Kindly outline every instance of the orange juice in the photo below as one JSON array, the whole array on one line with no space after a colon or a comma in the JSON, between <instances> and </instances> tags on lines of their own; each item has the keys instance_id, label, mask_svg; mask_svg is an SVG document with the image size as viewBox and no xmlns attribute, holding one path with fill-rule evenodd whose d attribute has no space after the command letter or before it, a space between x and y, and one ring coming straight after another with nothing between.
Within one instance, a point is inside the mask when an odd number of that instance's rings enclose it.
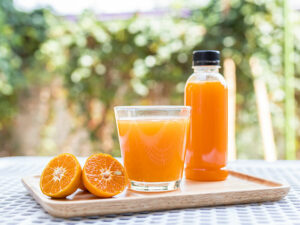
<instances>
[{"instance_id":1,"label":"orange juice","mask_svg":"<svg viewBox=\"0 0 300 225\"><path fill-rule=\"evenodd\" d=\"M227 176L227 171L221 169L226 166L227 143L227 88L217 81L205 81L207 82L188 83L186 87L186 95L185 97L186 105L192 106L190 132L189 140L187 144L186 167L186 177L196 180L224 180Z\"/></svg>"},{"instance_id":2,"label":"orange juice","mask_svg":"<svg viewBox=\"0 0 300 225\"><path fill-rule=\"evenodd\" d=\"M156 117L152 118L142 118L118 119L117 124L118 128L120 145L125 168L128 174L130 180L142 182L160 182L181 180L184 166L186 141L186 134L189 124L189 118L173 117L160 118Z\"/></svg>"},{"instance_id":3,"label":"orange juice","mask_svg":"<svg viewBox=\"0 0 300 225\"><path fill-rule=\"evenodd\" d=\"M218 181L226 179L229 171L225 170L227 154L228 114L228 102L227 85L222 75L218 72L220 59L220 55L219 51L205 50L193 52L193 63L194 73L189 79L185 87L185 105L191 106L190 130L187 143L186 164L185 174L187 179L203 181Z\"/></svg>"}]
</instances>

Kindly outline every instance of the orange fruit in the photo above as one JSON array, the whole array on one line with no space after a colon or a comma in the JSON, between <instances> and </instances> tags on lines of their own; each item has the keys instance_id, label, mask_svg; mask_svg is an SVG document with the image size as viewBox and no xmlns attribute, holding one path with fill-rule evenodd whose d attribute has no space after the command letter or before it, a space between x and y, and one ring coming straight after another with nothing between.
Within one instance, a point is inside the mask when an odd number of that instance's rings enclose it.
<instances>
[{"instance_id":1,"label":"orange fruit","mask_svg":"<svg viewBox=\"0 0 300 225\"><path fill-rule=\"evenodd\" d=\"M81 182L78 188L84 191L86 191L87 190L84 185L83 182Z\"/></svg>"},{"instance_id":2,"label":"orange fruit","mask_svg":"<svg viewBox=\"0 0 300 225\"><path fill-rule=\"evenodd\" d=\"M68 153L64 153L55 157L48 163L44 169L40 178L40 187L42 192L46 195L55 198L63 198L71 194L77 190L80 184L81 180L81 167L78 161L74 155Z\"/></svg>"},{"instance_id":3,"label":"orange fruit","mask_svg":"<svg viewBox=\"0 0 300 225\"><path fill-rule=\"evenodd\" d=\"M99 197L111 197L120 193L125 189L128 184L128 177L124 168L120 162L111 156L107 154L99 153L100 154L95 154L91 156L87 159L83 168L83 172L82 176L84 185L88 190L90 192L95 195Z\"/></svg>"},{"instance_id":4,"label":"orange fruit","mask_svg":"<svg viewBox=\"0 0 300 225\"><path fill-rule=\"evenodd\" d=\"M84 185L83 182L82 177L78 188L84 191L86 191L87 190Z\"/></svg>"}]
</instances>

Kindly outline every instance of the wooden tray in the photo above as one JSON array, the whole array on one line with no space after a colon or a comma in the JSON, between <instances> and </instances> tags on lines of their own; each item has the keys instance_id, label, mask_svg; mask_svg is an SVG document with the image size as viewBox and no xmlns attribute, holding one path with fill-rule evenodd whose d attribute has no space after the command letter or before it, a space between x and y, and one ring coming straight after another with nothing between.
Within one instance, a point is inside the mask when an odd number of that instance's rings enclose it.
<instances>
[{"instance_id":1,"label":"wooden tray","mask_svg":"<svg viewBox=\"0 0 300 225\"><path fill-rule=\"evenodd\" d=\"M66 217L114 214L132 212L163 210L185 208L208 206L225 205L233 204L250 203L269 201L276 201L286 196L289 190L289 186L275 182L262 179L233 171L230 171L230 174L226 181L216 182L198 182L187 180L183 180L180 190L171 192L149 193L141 193L128 190L112 198L98 198L87 192L79 190L72 195L65 199L58 200L49 198L41 193L39 185L39 176L26 177L22 179L24 185L36 201L50 214L57 217Z\"/></svg>"}]
</instances>

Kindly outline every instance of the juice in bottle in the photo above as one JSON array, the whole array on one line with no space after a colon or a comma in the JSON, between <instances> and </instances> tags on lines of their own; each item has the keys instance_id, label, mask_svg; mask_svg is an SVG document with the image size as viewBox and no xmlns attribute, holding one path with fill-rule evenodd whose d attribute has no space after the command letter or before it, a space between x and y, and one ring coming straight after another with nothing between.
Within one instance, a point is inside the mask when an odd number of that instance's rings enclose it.
<instances>
[{"instance_id":1,"label":"juice in bottle","mask_svg":"<svg viewBox=\"0 0 300 225\"><path fill-rule=\"evenodd\" d=\"M190 130L187 143L186 162L185 174L187 179L203 181L216 181L225 180L229 173L225 170L227 154L228 111L227 113L228 102L227 87L224 77L218 71L219 67L220 55L219 51L205 50L203 51L193 51L193 66L194 72L189 78L185 87L185 105L191 106L191 111Z\"/></svg>"}]
</instances>

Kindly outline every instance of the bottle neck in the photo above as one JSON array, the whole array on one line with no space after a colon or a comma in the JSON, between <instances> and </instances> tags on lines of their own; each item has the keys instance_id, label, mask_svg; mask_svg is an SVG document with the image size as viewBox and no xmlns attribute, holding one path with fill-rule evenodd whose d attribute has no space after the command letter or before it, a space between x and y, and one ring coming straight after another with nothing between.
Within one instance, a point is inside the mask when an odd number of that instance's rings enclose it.
<instances>
[{"instance_id":1,"label":"bottle neck","mask_svg":"<svg viewBox=\"0 0 300 225\"><path fill-rule=\"evenodd\" d=\"M195 73L218 73L219 71L220 66L215 66L216 65L212 66L193 66L194 72Z\"/></svg>"}]
</instances>

